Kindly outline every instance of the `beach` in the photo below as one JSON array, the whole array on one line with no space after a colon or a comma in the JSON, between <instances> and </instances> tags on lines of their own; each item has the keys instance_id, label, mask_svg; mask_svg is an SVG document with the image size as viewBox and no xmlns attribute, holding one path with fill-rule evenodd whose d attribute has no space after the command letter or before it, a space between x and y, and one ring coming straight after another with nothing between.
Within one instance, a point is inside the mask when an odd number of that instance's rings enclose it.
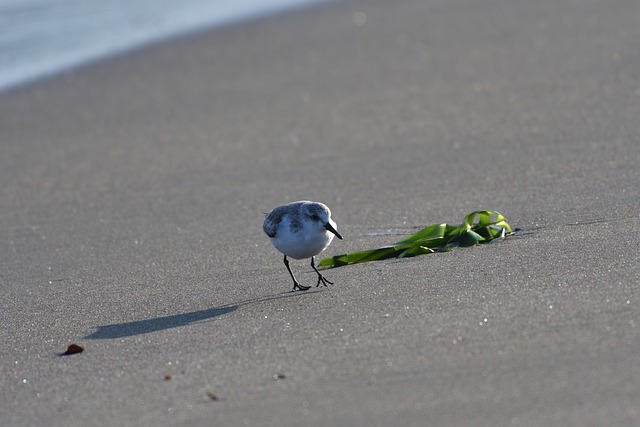
<instances>
[{"instance_id":1,"label":"beach","mask_svg":"<svg viewBox=\"0 0 640 427\"><path fill-rule=\"evenodd\" d=\"M400 1L358 0L323 4L185 36L88 65L0 94L0 213L1 424L9 426L175 425L436 426L632 426L640 424L639 248L637 242L640 170L640 58L637 53L639 3L632 1ZM494 243L405 259L380 261L322 271L335 285L294 293L281 256L261 229L265 212L296 199L327 203L344 240L335 240L319 258L391 244L429 224L460 223L466 214L479 209L497 210L523 232ZM312 286L317 278L306 260L290 262L299 282ZM72 342L84 347L83 353L60 356Z\"/></svg>"}]
</instances>

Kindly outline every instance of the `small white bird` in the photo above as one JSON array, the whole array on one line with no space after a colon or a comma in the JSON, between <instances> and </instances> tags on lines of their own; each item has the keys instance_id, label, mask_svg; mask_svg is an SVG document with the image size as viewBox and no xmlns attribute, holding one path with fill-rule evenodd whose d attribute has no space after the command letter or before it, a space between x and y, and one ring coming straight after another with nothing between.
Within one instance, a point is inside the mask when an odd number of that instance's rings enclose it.
<instances>
[{"instance_id":1,"label":"small white bird","mask_svg":"<svg viewBox=\"0 0 640 427\"><path fill-rule=\"evenodd\" d=\"M263 226L263 230L269 237L274 247L284 254L284 263L294 283L292 291L300 290L305 292L311 286L301 286L296 279L291 271L287 257L298 259L311 258L311 266L318 275L317 288L321 283L325 285L334 283L323 277L315 265L315 256L327 248L333 239L334 235L341 239L343 239L336 229L337 225L331 218L331 212L327 206L321 203L308 201L299 201L276 207L266 216Z\"/></svg>"}]
</instances>

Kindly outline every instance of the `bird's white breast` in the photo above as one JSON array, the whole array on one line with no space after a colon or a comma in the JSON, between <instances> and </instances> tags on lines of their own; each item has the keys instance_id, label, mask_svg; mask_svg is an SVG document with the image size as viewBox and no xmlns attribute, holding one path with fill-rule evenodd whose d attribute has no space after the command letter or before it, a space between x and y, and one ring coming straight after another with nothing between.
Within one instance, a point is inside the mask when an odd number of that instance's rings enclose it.
<instances>
[{"instance_id":1,"label":"bird's white breast","mask_svg":"<svg viewBox=\"0 0 640 427\"><path fill-rule=\"evenodd\" d=\"M275 237L270 238L272 243L279 251L288 256L295 259L300 259L309 258L318 254L328 247L335 235L322 227L306 225L296 231L292 231L288 217L284 216L279 226Z\"/></svg>"}]
</instances>

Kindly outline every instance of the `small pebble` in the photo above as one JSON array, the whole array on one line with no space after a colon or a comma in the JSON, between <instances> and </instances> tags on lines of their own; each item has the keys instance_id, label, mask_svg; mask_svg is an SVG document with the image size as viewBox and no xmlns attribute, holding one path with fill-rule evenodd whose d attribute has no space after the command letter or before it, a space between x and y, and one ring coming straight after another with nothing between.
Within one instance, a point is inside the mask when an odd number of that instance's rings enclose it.
<instances>
[{"instance_id":1,"label":"small pebble","mask_svg":"<svg viewBox=\"0 0 640 427\"><path fill-rule=\"evenodd\" d=\"M70 355L80 353L84 351L84 347L80 345L73 343L68 346L67 350L63 353L60 354L62 355Z\"/></svg>"}]
</instances>

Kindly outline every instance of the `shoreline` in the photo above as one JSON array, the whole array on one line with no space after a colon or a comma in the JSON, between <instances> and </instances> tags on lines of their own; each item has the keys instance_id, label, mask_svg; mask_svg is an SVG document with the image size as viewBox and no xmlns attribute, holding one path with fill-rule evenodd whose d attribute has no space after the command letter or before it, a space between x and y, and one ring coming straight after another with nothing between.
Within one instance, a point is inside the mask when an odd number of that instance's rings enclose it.
<instances>
[{"instance_id":1,"label":"shoreline","mask_svg":"<svg viewBox=\"0 0 640 427\"><path fill-rule=\"evenodd\" d=\"M110 30L127 34L127 42L110 39L108 34L95 30L91 45L86 44L68 47L64 51L54 52L45 52L36 49L35 55L45 56L47 60L41 59L39 65L33 62L17 64L15 68L0 71L0 95L30 84L71 73L97 62L108 61L121 55L134 54L138 51L200 33L205 33L230 26L248 23L280 14L294 13L299 10L320 5L330 0L279 0L283 4L273 4L266 9L257 7L247 9L246 5L229 10L222 9L203 21L205 15L196 18L179 9L181 24L164 25L157 28L149 28L143 31L127 25ZM155 11L147 11L146 20L162 22L170 18ZM61 25L54 21L44 23L50 26ZM135 20L133 16L124 16L125 19ZM43 36L37 33L28 35L34 37ZM6 49L12 49L9 44ZM88 10L83 13L92 12ZM142 16L143 12L138 11Z\"/></svg>"}]
</instances>

